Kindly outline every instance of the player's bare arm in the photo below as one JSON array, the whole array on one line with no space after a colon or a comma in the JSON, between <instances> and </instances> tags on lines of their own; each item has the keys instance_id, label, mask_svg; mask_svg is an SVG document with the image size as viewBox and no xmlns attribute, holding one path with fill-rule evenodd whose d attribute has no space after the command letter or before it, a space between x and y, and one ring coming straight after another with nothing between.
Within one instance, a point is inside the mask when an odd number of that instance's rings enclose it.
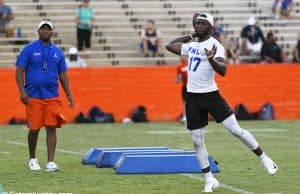
<instances>
[{"instance_id":1,"label":"player's bare arm","mask_svg":"<svg viewBox=\"0 0 300 194\"><path fill-rule=\"evenodd\" d=\"M23 68L17 67L16 70L16 75L15 73L17 85L20 93L20 99L23 104L27 105L28 103L28 96L25 90L24 85L24 80L23 78L25 70Z\"/></svg>"},{"instance_id":2,"label":"player's bare arm","mask_svg":"<svg viewBox=\"0 0 300 194\"><path fill-rule=\"evenodd\" d=\"M193 39L194 36L195 38L195 34L193 33L186 35L179 37L178 37L173 40L167 45L166 44L166 49L171 52L177 55L180 55L181 53L181 48L182 44L188 42Z\"/></svg>"},{"instance_id":3,"label":"player's bare arm","mask_svg":"<svg viewBox=\"0 0 300 194\"><path fill-rule=\"evenodd\" d=\"M217 48L214 44L211 50L208 50L206 47L205 50L206 54L209 61L215 71L222 76L225 76L226 74L226 62L224 58L220 57L218 57L214 58L215 54L216 54Z\"/></svg>"}]
</instances>

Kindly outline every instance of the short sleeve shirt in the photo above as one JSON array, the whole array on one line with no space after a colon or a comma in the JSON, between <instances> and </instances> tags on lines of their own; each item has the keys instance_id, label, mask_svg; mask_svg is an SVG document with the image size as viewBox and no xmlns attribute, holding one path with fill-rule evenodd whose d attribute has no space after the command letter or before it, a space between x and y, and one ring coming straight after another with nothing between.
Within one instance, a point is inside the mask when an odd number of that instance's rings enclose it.
<instances>
[{"instance_id":1,"label":"short sleeve shirt","mask_svg":"<svg viewBox=\"0 0 300 194\"><path fill-rule=\"evenodd\" d=\"M63 51L55 45L51 43L52 44L45 46L39 39L29 44L23 48L16 62L16 66L25 69L25 88L27 95L31 98L37 98L44 99L56 97L58 96L58 84L59 74L62 72L66 72L67 68Z\"/></svg>"},{"instance_id":2,"label":"short sleeve shirt","mask_svg":"<svg viewBox=\"0 0 300 194\"><path fill-rule=\"evenodd\" d=\"M215 72L212 66L208 60L205 52L205 48L209 50L212 49L213 45L215 44L217 48L217 51L214 58L220 57L225 59L225 49L215 38L211 37L205 41L201 42L192 42L183 44L181 50L181 55L188 56L188 76L187 91L193 93L206 93L219 90L215 81Z\"/></svg>"},{"instance_id":3,"label":"short sleeve shirt","mask_svg":"<svg viewBox=\"0 0 300 194\"><path fill-rule=\"evenodd\" d=\"M79 20L77 27L78 29L87 30L91 30L92 28L92 20L94 13L93 9L91 8L85 8L81 7L77 9L76 15L78 16Z\"/></svg>"},{"instance_id":4,"label":"short sleeve shirt","mask_svg":"<svg viewBox=\"0 0 300 194\"><path fill-rule=\"evenodd\" d=\"M241 32L241 36L242 38L246 38L248 39L250 43L254 44L258 43L261 38L261 41L264 42L265 40L264 36L261 30L258 26L252 27L248 25L244 27Z\"/></svg>"},{"instance_id":5,"label":"short sleeve shirt","mask_svg":"<svg viewBox=\"0 0 300 194\"><path fill-rule=\"evenodd\" d=\"M0 13L1 15L6 17L7 16L12 16L13 14L13 13L10 6L6 5L2 5L4 6L0 6ZM8 24L9 22L9 20L5 18L0 18L0 25L3 25L4 26Z\"/></svg>"}]
</instances>

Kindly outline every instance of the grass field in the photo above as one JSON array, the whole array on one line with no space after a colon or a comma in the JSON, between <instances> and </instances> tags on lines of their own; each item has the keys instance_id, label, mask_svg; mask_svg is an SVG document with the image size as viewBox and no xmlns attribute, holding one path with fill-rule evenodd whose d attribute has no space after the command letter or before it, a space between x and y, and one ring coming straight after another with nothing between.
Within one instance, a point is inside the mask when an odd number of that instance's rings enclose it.
<instances>
[{"instance_id":1,"label":"grass field","mask_svg":"<svg viewBox=\"0 0 300 194\"><path fill-rule=\"evenodd\" d=\"M122 193L135 194L192 194L201 193L204 183L201 174L175 174L153 175L118 175L111 169L102 169L91 166L82 166L81 161L82 157L91 147L156 146L166 146L171 148L193 150L190 136L183 126L177 123L150 123L148 124L135 124L131 125L109 124L66 125L58 131L58 141L56 159L61 168L60 172L52 173L43 171L37 172L32 172L28 169L27 132L24 126L0 126L0 183L4 191L12 193L53 193L104 194ZM249 129L259 141L261 145L280 167L279 172L274 176L269 176L262 166L258 158L243 145L239 140L232 136L220 124L209 123L206 138L206 144L211 155L218 161L221 172L215 175L223 185L215 193L225 194L234 193L248 194L252 193L277 194L281 193L288 194L295 194L300 193L300 121L253 121L251 122L240 122L242 127ZM45 131L43 129L40 134L37 154L43 169L46 161Z\"/></svg>"}]
</instances>

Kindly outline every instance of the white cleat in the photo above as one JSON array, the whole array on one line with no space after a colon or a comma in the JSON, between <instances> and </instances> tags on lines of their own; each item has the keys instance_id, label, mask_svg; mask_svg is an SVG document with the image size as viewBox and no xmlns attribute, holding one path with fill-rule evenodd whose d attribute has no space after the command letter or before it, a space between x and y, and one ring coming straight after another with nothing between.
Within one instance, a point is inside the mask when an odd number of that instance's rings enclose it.
<instances>
[{"instance_id":1,"label":"white cleat","mask_svg":"<svg viewBox=\"0 0 300 194\"><path fill-rule=\"evenodd\" d=\"M216 178L213 178L206 180L205 185L203 192L205 193L209 193L212 192L218 188L220 184L219 183L217 179Z\"/></svg>"},{"instance_id":2,"label":"white cleat","mask_svg":"<svg viewBox=\"0 0 300 194\"><path fill-rule=\"evenodd\" d=\"M277 165L276 166L275 162L273 162L271 158L267 157L262 161L265 168L270 175L274 175L278 170L279 169Z\"/></svg>"},{"instance_id":3,"label":"white cleat","mask_svg":"<svg viewBox=\"0 0 300 194\"><path fill-rule=\"evenodd\" d=\"M29 167L31 171L37 171L41 170L41 168L39 164L37 159L35 158L31 158L33 159L30 159L29 163Z\"/></svg>"},{"instance_id":4,"label":"white cleat","mask_svg":"<svg viewBox=\"0 0 300 194\"><path fill-rule=\"evenodd\" d=\"M46 170L44 171L50 172L59 171L60 169L56 163L54 162L48 162L48 164L46 166Z\"/></svg>"}]
</instances>

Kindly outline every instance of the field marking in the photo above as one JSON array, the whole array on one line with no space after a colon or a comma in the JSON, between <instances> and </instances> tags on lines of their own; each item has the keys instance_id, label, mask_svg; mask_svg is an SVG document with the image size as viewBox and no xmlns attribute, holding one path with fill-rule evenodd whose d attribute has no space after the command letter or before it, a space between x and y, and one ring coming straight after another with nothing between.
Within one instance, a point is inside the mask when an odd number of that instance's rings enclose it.
<instances>
[{"instance_id":1,"label":"field marking","mask_svg":"<svg viewBox=\"0 0 300 194\"><path fill-rule=\"evenodd\" d=\"M20 142L12 141L10 141L0 140L0 142L8 144L18 145L22 146L26 146L28 145Z\"/></svg>"},{"instance_id":2,"label":"field marking","mask_svg":"<svg viewBox=\"0 0 300 194\"><path fill-rule=\"evenodd\" d=\"M288 129L273 128L253 128L251 129L247 129L248 131L253 132L288 132Z\"/></svg>"},{"instance_id":3,"label":"field marking","mask_svg":"<svg viewBox=\"0 0 300 194\"><path fill-rule=\"evenodd\" d=\"M300 138L296 138L289 136L282 136L272 135L260 134L257 136L267 137L271 138L282 139L291 140L300 141Z\"/></svg>"},{"instance_id":4,"label":"field marking","mask_svg":"<svg viewBox=\"0 0 300 194\"><path fill-rule=\"evenodd\" d=\"M187 134L190 132L186 129L184 130L159 130L147 131L148 134L163 135L172 135L183 134ZM257 128L255 129L247 129L248 131L257 133L272 132L287 132L288 130L288 129L270 128ZM210 133L215 132L211 130L215 130L217 129L212 129L206 128L208 129L204 132L206 133ZM227 130L221 130L217 132L226 132L227 134Z\"/></svg>"},{"instance_id":5,"label":"field marking","mask_svg":"<svg viewBox=\"0 0 300 194\"><path fill-rule=\"evenodd\" d=\"M2 151L4 152L0 151L0 154L9 154L11 152Z\"/></svg>"},{"instance_id":6,"label":"field marking","mask_svg":"<svg viewBox=\"0 0 300 194\"><path fill-rule=\"evenodd\" d=\"M11 144L14 145L18 145L22 146L27 147L28 145L24 143L13 141L8 141L0 140L1 143ZM58 151L64 153L72 154L77 155L83 155L83 153L73 151L57 148L55 149ZM48 148L44 147L38 147L38 148L46 150Z\"/></svg>"},{"instance_id":7,"label":"field marking","mask_svg":"<svg viewBox=\"0 0 300 194\"><path fill-rule=\"evenodd\" d=\"M235 187L220 183L220 187L225 188L227 190L228 190L239 193L246 194L253 194L255 193L246 190L240 189ZM204 182L204 178L202 178L198 176L192 174L184 173L180 175L182 175L193 179L197 179L202 181L203 182Z\"/></svg>"},{"instance_id":8,"label":"field marking","mask_svg":"<svg viewBox=\"0 0 300 194\"><path fill-rule=\"evenodd\" d=\"M233 186L228 185L220 183L220 187L225 188L227 190L228 190L239 193L246 194L254 194L256 193L252 192L242 189L237 188ZM197 179L203 181L201 182L205 182L204 178L202 178L193 174L185 173L180 174L182 175L193 179ZM263 194L283 194L281 193L260 193Z\"/></svg>"},{"instance_id":9,"label":"field marking","mask_svg":"<svg viewBox=\"0 0 300 194\"><path fill-rule=\"evenodd\" d=\"M61 152L64 153L72 154L77 155L83 155L83 153L72 151L58 148L56 150Z\"/></svg>"},{"instance_id":10,"label":"field marking","mask_svg":"<svg viewBox=\"0 0 300 194\"><path fill-rule=\"evenodd\" d=\"M149 131L146 133L150 134L165 135L181 134L187 134L190 132L187 130L178 131L180 130L173 131L169 130L163 130L161 131Z\"/></svg>"}]
</instances>

